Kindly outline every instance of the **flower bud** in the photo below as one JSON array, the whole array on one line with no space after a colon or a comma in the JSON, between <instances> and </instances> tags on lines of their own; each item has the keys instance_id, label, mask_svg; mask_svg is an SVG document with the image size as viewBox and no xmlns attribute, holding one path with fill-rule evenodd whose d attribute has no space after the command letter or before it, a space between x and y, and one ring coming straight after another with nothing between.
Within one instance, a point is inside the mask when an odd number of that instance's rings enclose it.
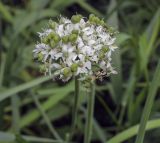
<instances>
[{"instance_id":1,"label":"flower bud","mask_svg":"<svg viewBox=\"0 0 160 143\"><path fill-rule=\"evenodd\" d=\"M71 18L72 23L76 24L76 23L80 22L80 21L82 17L82 15L78 15L80 14L76 15L73 15Z\"/></svg>"},{"instance_id":2,"label":"flower bud","mask_svg":"<svg viewBox=\"0 0 160 143\"><path fill-rule=\"evenodd\" d=\"M47 37L48 39L52 39L55 35L55 34L56 33L53 32L49 33Z\"/></svg>"},{"instance_id":3,"label":"flower bud","mask_svg":"<svg viewBox=\"0 0 160 143\"><path fill-rule=\"evenodd\" d=\"M90 22L94 24L100 24L100 19L94 15L92 14L90 14L89 19Z\"/></svg>"},{"instance_id":4,"label":"flower bud","mask_svg":"<svg viewBox=\"0 0 160 143\"><path fill-rule=\"evenodd\" d=\"M100 20L100 25L104 26L105 24L104 20Z\"/></svg>"},{"instance_id":5,"label":"flower bud","mask_svg":"<svg viewBox=\"0 0 160 143\"><path fill-rule=\"evenodd\" d=\"M40 53L38 53L38 58L37 56L38 60L38 61L42 61L43 59L43 55L40 51Z\"/></svg>"},{"instance_id":6,"label":"flower bud","mask_svg":"<svg viewBox=\"0 0 160 143\"><path fill-rule=\"evenodd\" d=\"M95 24L100 24L100 19L98 17L94 17L93 22L94 20Z\"/></svg>"},{"instance_id":7,"label":"flower bud","mask_svg":"<svg viewBox=\"0 0 160 143\"><path fill-rule=\"evenodd\" d=\"M60 41L60 36L57 34L55 34L53 38L54 42L57 43Z\"/></svg>"},{"instance_id":8,"label":"flower bud","mask_svg":"<svg viewBox=\"0 0 160 143\"><path fill-rule=\"evenodd\" d=\"M66 77L70 75L71 73L71 69L68 67L67 67L63 69L63 73L64 77Z\"/></svg>"},{"instance_id":9,"label":"flower bud","mask_svg":"<svg viewBox=\"0 0 160 143\"><path fill-rule=\"evenodd\" d=\"M78 64L77 63L73 63L71 66L71 70L72 72L76 72L78 68Z\"/></svg>"},{"instance_id":10,"label":"flower bud","mask_svg":"<svg viewBox=\"0 0 160 143\"><path fill-rule=\"evenodd\" d=\"M50 47L53 48L57 45L56 44L55 41L51 40L50 43Z\"/></svg>"},{"instance_id":11,"label":"flower bud","mask_svg":"<svg viewBox=\"0 0 160 143\"><path fill-rule=\"evenodd\" d=\"M92 22L93 22L93 20L95 16L94 14L90 14L89 17L89 21Z\"/></svg>"},{"instance_id":12,"label":"flower bud","mask_svg":"<svg viewBox=\"0 0 160 143\"><path fill-rule=\"evenodd\" d=\"M73 43L77 40L78 35L77 37L77 34L72 34L70 35L69 36L69 40L72 44Z\"/></svg>"},{"instance_id":13,"label":"flower bud","mask_svg":"<svg viewBox=\"0 0 160 143\"><path fill-rule=\"evenodd\" d=\"M48 44L49 40L47 37L43 37L45 38L42 38L42 43L47 44Z\"/></svg>"},{"instance_id":14,"label":"flower bud","mask_svg":"<svg viewBox=\"0 0 160 143\"><path fill-rule=\"evenodd\" d=\"M78 30L77 30L72 30L72 34L77 34L78 36L79 32Z\"/></svg>"},{"instance_id":15,"label":"flower bud","mask_svg":"<svg viewBox=\"0 0 160 143\"><path fill-rule=\"evenodd\" d=\"M49 20L49 28L54 29L55 29L55 28L57 25L57 23L51 20Z\"/></svg>"},{"instance_id":16,"label":"flower bud","mask_svg":"<svg viewBox=\"0 0 160 143\"><path fill-rule=\"evenodd\" d=\"M63 38L62 36L62 42L64 43L68 43L69 41L69 37L68 36L64 36Z\"/></svg>"},{"instance_id":17,"label":"flower bud","mask_svg":"<svg viewBox=\"0 0 160 143\"><path fill-rule=\"evenodd\" d=\"M104 46L103 45L102 50L104 53L108 52L109 48L108 46Z\"/></svg>"},{"instance_id":18,"label":"flower bud","mask_svg":"<svg viewBox=\"0 0 160 143\"><path fill-rule=\"evenodd\" d=\"M99 56L100 59L103 59L105 57L105 53L102 51L100 51Z\"/></svg>"}]
</instances>

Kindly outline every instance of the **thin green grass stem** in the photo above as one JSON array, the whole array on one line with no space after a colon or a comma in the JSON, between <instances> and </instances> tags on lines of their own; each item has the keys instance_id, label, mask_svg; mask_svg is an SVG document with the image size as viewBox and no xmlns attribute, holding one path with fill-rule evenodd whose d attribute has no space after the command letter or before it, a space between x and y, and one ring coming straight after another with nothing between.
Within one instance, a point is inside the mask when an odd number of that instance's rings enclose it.
<instances>
[{"instance_id":1,"label":"thin green grass stem","mask_svg":"<svg viewBox=\"0 0 160 143\"><path fill-rule=\"evenodd\" d=\"M159 63L157 67L156 72L155 72L153 80L150 86L148 95L145 105L141 120L140 125L137 136L135 143L143 143L144 138L145 134L145 130L146 128L147 122L149 118L153 103L154 103L154 97L155 99L157 88L158 90L157 86L159 86L160 76L160 60Z\"/></svg>"},{"instance_id":2,"label":"thin green grass stem","mask_svg":"<svg viewBox=\"0 0 160 143\"><path fill-rule=\"evenodd\" d=\"M75 132L77 123L78 113L79 98L80 94L80 83L79 78L77 75L75 78L75 90L74 103L72 117L72 122L71 133L70 138L72 138Z\"/></svg>"},{"instance_id":3,"label":"thin green grass stem","mask_svg":"<svg viewBox=\"0 0 160 143\"><path fill-rule=\"evenodd\" d=\"M60 136L56 130L53 126L49 118L46 113L43 109L40 102L39 101L38 97L36 95L35 96L33 92L32 95L32 96L35 103L41 114L44 119L44 120L50 131L55 138L56 139L60 141L64 141L63 140Z\"/></svg>"},{"instance_id":4,"label":"thin green grass stem","mask_svg":"<svg viewBox=\"0 0 160 143\"><path fill-rule=\"evenodd\" d=\"M94 109L95 95L95 83L92 82L91 85L90 91L88 93L88 99L87 112L86 125L85 132L84 143L89 143L91 142L92 132L93 117Z\"/></svg>"}]
</instances>

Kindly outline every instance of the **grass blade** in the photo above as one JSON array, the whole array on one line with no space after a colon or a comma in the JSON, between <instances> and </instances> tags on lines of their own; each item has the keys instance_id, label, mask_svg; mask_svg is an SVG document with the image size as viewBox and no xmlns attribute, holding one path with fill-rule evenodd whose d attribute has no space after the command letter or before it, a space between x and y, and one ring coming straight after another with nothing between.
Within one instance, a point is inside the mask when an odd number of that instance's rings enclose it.
<instances>
[{"instance_id":1,"label":"grass blade","mask_svg":"<svg viewBox=\"0 0 160 143\"><path fill-rule=\"evenodd\" d=\"M65 88L63 88L59 89L56 93L47 99L47 101L45 101L42 105L43 110L45 111L53 107L68 95L69 92L73 91L73 84L68 84L70 85L66 85ZM32 111L27 114L23 117L22 118L20 124L20 126L21 128L28 125L34 121L38 118L40 117L40 113L36 110L38 109L33 109Z\"/></svg>"},{"instance_id":2,"label":"grass blade","mask_svg":"<svg viewBox=\"0 0 160 143\"><path fill-rule=\"evenodd\" d=\"M13 20L13 18L7 9L8 8L4 5L2 5L4 4L0 2L0 12L5 20L9 22L12 22Z\"/></svg>"},{"instance_id":3,"label":"grass blade","mask_svg":"<svg viewBox=\"0 0 160 143\"><path fill-rule=\"evenodd\" d=\"M110 139L105 143L120 143L125 141L134 136L138 133L139 124L137 125L136 125L132 127L130 127L130 128L123 131ZM147 125L145 130L147 131L158 128L160 127L160 119L156 119L154 120L149 121L148 120Z\"/></svg>"},{"instance_id":4,"label":"grass blade","mask_svg":"<svg viewBox=\"0 0 160 143\"><path fill-rule=\"evenodd\" d=\"M49 80L53 78L53 76L44 76L46 77L41 77L32 81L28 82L18 86L14 87L10 89L8 89L4 91L0 94L0 102L9 97L15 94L25 90L33 87Z\"/></svg>"},{"instance_id":5,"label":"grass blade","mask_svg":"<svg viewBox=\"0 0 160 143\"><path fill-rule=\"evenodd\" d=\"M160 78L160 60L159 62L155 72L152 83L150 85L148 96L146 101L144 109L141 120L139 129L137 138L136 139L136 143L143 143L145 133L145 129L146 127L147 121L149 118L151 110L153 105L154 99L156 95L157 90L158 90Z\"/></svg>"},{"instance_id":6,"label":"grass blade","mask_svg":"<svg viewBox=\"0 0 160 143\"><path fill-rule=\"evenodd\" d=\"M18 134L20 130L19 127L20 116L19 105L19 97L17 95L13 95L11 98L11 102L12 114L12 126L14 133L17 133Z\"/></svg>"},{"instance_id":7,"label":"grass blade","mask_svg":"<svg viewBox=\"0 0 160 143\"><path fill-rule=\"evenodd\" d=\"M32 94L33 99L36 105L44 119L45 122L51 132L56 139L61 140L62 140L60 136L52 125L50 121L50 120L45 112L42 107L41 104L38 99L36 95Z\"/></svg>"},{"instance_id":8,"label":"grass blade","mask_svg":"<svg viewBox=\"0 0 160 143\"><path fill-rule=\"evenodd\" d=\"M96 9L91 6L86 2L84 1L86 0L80 0L76 1L80 6L89 12L94 14L100 17L103 17L103 14L102 14Z\"/></svg>"},{"instance_id":9,"label":"grass blade","mask_svg":"<svg viewBox=\"0 0 160 143\"><path fill-rule=\"evenodd\" d=\"M50 139L51 138L46 138L36 137L32 136L22 135L22 139L23 138L27 141L35 142L42 143L40 142L44 143L42 142L47 143L57 143L62 142L62 141ZM8 142L12 142L15 141L16 137L15 135L11 133L5 132L0 131L0 143Z\"/></svg>"}]
</instances>

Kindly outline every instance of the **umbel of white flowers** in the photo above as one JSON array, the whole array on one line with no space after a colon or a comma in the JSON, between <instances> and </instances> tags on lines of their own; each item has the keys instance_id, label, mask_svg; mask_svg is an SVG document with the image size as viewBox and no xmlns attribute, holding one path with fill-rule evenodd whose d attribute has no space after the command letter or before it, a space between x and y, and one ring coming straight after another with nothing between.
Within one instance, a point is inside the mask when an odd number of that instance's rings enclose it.
<instances>
[{"instance_id":1,"label":"umbel of white flowers","mask_svg":"<svg viewBox=\"0 0 160 143\"><path fill-rule=\"evenodd\" d=\"M102 19L100 19L92 14L89 16L89 20L81 15L77 14L72 16L71 20L61 16L57 22L50 20L48 26L43 31L38 33L41 40L36 44L34 51L33 49L34 57L41 62L41 70L46 73L51 74L56 71L56 73L62 81L67 81L74 76L79 76L82 81L88 78L88 77L101 78L104 76L107 76L111 74L117 74L111 64L111 55L117 47L115 43L116 38L114 36L114 32L112 32L110 27L108 27Z\"/></svg>"}]
</instances>

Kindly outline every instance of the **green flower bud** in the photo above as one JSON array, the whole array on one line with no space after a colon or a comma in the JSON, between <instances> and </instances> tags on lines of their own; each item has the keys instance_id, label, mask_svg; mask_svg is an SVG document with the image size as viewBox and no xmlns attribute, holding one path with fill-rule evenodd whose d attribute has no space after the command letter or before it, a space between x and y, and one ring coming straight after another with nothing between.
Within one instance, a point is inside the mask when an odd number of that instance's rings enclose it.
<instances>
[{"instance_id":1,"label":"green flower bud","mask_svg":"<svg viewBox=\"0 0 160 143\"><path fill-rule=\"evenodd\" d=\"M100 24L100 19L98 17L94 17L93 20L96 24Z\"/></svg>"},{"instance_id":2,"label":"green flower bud","mask_svg":"<svg viewBox=\"0 0 160 143\"><path fill-rule=\"evenodd\" d=\"M72 72L76 72L78 68L78 64L77 63L73 63L71 66L71 70Z\"/></svg>"},{"instance_id":3,"label":"green flower bud","mask_svg":"<svg viewBox=\"0 0 160 143\"><path fill-rule=\"evenodd\" d=\"M69 37L68 36L64 36L63 38L62 36L62 42L64 43L68 43L69 41Z\"/></svg>"},{"instance_id":4,"label":"green flower bud","mask_svg":"<svg viewBox=\"0 0 160 143\"><path fill-rule=\"evenodd\" d=\"M55 41L51 40L50 43L50 47L53 48L57 45L56 44Z\"/></svg>"},{"instance_id":5,"label":"green flower bud","mask_svg":"<svg viewBox=\"0 0 160 143\"><path fill-rule=\"evenodd\" d=\"M52 39L53 38L55 34L52 32L50 33L49 33L47 37L48 39Z\"/></svg>"},{"instance_id":6,"label":"green flower bud","mask_svg":"<svg viewBox=\"0 0 160 143\"><path fill-rule=\"evenodd\" d=\"M105 57L105 54L102 50L99 54L99 58L102 59Z\"/></svg>"},{"instance_id":7,"label":"green flower bud","mask_svg":"<svg viewBox=\"0 0 160 143\"><path fill-rule=\"evenodd\" d=\"M102 48L102 52L106 53L107 51L108 53L109 47L107 46L103 46Z\"/></svg>"},{"instance_id":8,"label":"green flower bud","mask_svg":"<svg viewBox=\"0 0 160 143\"><path fill-rule=\"evenodd\" d=\"M77 34L72 34L70 35L69 36L69 40L72 44L73 43L77 40L78 35L77 37Z\"/></svg>"},{"instance_id":9,"label":"green flower bud","mask_svg":"<svg viewBox=\"0 0 160 143\"><path fill-rule=\"evenodd\" d=\"M38 58L37 56L38 60L38 61L42 61L43 59L43 55L40 51L40 53L38 53Z\"/></svg>"},{"instance_id":10,"label":"green flower bud","mask_svg":"<svg viewBox=\"0 0 160 143\"><path fill-rule=\"evenodd\" d=\"M64 76L66 77L70 75L71 73L71 69L69 67L65 67L67 68L64 68L63 73Z\"/></svg>"},{"instance_id":11,"label":"green flower bud","mask_svg":"<svg viewBox=\"0 0 160 143\"><path fill-rule=\"evenodd\" d=\"M81 18L82 20L82 15L77 14L79 15L74 15L71 17L71 21L75 24L79 22L80 22Z\"/></svg>"},{"instance_id":12,"label":"green flower bud","mask_svg":"<svg viewBox=\"0 0 160 143\"><path fill-rule=\"evenodd\" d=\"M61 38L60 37L58 34L55 34L53 38L54 42L57 43L59 42Z\"/></svg>"},{"instance_id":13,"label":"green flower bud","mask_svg":"<svg viewBox=\"0 0 160 143\"><path fill-rule=\"evenodd\" d=\"M96 24L100 24L100 19L94 15L92 14L90 14L89 17L89 21L92 23Z\"/></svg>"},{"instance_id":14,"label":"green flower bud","mask_svg":"<svg viewBox=\"0 0 160 143\"><path fill-rule=\"evenodd\" d=\"M79 32L78 30L77 30L72 30L72 34L77 34L78 36Z\"/></svg>"},{"instance_id":15,"label":"green flower bud","mask_svg":"<svg viewBox=\"0 0 160 143\"><path fill-rule=\"evenodd\" d=\"M104 26L105 24L104 20L100 20L100 25Z\"/></svg>"},{"instance_id":16,"label":"green flower bud","mask_svg":"<svg viewBox=\"0 0 160 143\"><path fill-rule=\"evenodd\" d=\"M49 40L47 37L43 37L45 38L42 38L42 43L47 44L48 44Z\"/></svg>"},{"instance_id":17,"label":"green flower bud","mask_svg":"<svg viewBox=\"0 0 160 143\"><path fill-rule=\"evenodd\" d=\"M94 14L90 14L89 17L89 21L92 22L93 22L93 20L95 16Z\"/></svg>"},{"instance_id":18,"label":"green flower bud","mask_svg":"<svg viewBox=\"0 0 160 143\"><path fill-rule=\"evenodd\" d=\"M55 29L55 28L57 25L57 23L51 20L49 20L49 28L54 29Z\"/></svg>"}]
</instances>

